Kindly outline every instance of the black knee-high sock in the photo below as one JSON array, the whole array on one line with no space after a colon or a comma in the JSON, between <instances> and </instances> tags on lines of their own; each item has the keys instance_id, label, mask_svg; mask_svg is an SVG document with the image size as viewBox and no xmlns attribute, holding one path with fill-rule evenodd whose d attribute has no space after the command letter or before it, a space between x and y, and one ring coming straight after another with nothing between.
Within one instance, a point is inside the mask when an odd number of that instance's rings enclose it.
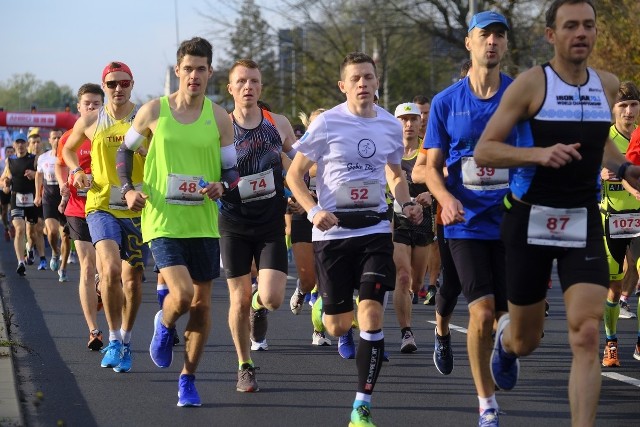
<instances>
[{"instance_id":1,"label":"black knee-high sock","mask_svg":"<svg viewBox=\"0 0 640 427\"><path fill-rule=\"evenodd\" d=\"M358 372L358 392L371 395L378 377L383 362L384 344L384 337L382 329L371 331L361 331L359 343L357 348L356 359L356 364Z\"/></svg>"}]
</instances>

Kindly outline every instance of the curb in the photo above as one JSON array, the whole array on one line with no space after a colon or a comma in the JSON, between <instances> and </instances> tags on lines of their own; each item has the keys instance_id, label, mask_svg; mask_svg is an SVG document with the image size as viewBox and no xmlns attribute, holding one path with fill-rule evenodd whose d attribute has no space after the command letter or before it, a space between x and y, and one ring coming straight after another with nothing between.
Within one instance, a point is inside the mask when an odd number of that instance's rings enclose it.
<instances>
[{"instance_id":1,"label":"curb","mask_svg":"<svg viewBox=\"0 0 640 427\"><path fill-rule=\"evenodd\" d=\"M0 426L23 426L24 424L17 389L17 383L15 375L12 345L7 345L9 340L5 318L5 313L2 294L0 291L0 312L2 315L2 322L0 322ZM0 282L4 282L6 278L2 275Z\"/></svg>"}]
</instances>

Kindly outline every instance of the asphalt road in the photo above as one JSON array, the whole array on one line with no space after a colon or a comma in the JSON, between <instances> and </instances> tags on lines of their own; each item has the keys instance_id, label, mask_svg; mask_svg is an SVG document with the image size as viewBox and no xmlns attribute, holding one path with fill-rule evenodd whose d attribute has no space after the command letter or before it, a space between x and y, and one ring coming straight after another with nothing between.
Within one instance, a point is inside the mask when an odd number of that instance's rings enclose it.
<instances>
[{"instance_id":1,"label":"asphalt road","mask_svg":"<svg viewBox=\"0 0 640 427\"><path fill-rule=\"evenodd\" d=\"M86 349L88 332L80 308L77 289L78 264L69 265L69 282L60 285L54 272L36 270L35 265L29 267L25 279L16 275L12 244L0 242L0 267L6 276L2 283L2 292L10 322L11 337L20 344L15 353L16 370L26 423L31 426L223 426L347 426L356 385L355 361L341 359L337 353L337 338L329 348L311 346L311 324L309 306L298 317L289 312L288 301L296 282L289 279L285 301L280 309L269 316L268 351L253 354L260 388L258 393L240 393L235 390L237 361L227 323L228 295L225 281L215 280L213 292L213 328L197 374L197 384L203 403L201 408L177 408L177 381L182 363L182 346L176 347L173 366L160 370L150 360L148 350L154 315L158 309L155 293L155 275L147 268L142 303L132 340L134 358L132 372L123 374L99 367L101 355ZM432 363L434 307L414 304L413 327L419 347L418 353L406 355L399 353L400 333L391 302L387 308L385 324L385 341L392 360L384 364L373 398L373 418L378 426L477 426L477 401L467 360L465 329L468 319L465 302L461 299L454 315L453 347L456 360L455 370L448 376L439 375ZM503 413L500 419L502 426L571 425L566 388L571 357L567 339L561 293L557 282L549 292L551 309L542 346L532 355L521 360L521 376L517 387L509 392L496 392ZM632 358L636 335L637 321L621 319L619 325L621 368L604 370L597 424L601 426L625 426L634 423L640 413L640 362ZM108 329L102 311L98 319L104 332ZM177 329L184 330L185 319L180 319ZM295 267L291 265L290 275L295 277Z\"/></svg>"}]
</instances>

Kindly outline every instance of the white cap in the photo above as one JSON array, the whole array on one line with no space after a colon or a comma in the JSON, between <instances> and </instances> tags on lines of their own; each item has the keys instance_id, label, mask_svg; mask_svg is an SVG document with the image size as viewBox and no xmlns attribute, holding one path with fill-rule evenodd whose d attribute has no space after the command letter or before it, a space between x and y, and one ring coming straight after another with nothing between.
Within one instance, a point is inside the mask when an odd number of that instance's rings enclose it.
<instances>
[{"instance_id":1,"label":"white cap","mask_svg":"<svg viewBox=\"0 0 640 427\"><path fill-rule=\"evenodd\" d=\"M399 117L405 115L410 115L412 114L420 116L422 114L421 113L418 107L415 103L402 103L397 106L395 110L395 117Z\"/></svg>"}]
</instances>

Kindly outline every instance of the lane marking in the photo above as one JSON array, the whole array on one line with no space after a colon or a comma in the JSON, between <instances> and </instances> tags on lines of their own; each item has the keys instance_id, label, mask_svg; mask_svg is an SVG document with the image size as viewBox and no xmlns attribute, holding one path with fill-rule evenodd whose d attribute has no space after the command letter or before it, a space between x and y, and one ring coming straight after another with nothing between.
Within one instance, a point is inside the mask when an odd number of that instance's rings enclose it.
<instances>
[{"instance_id":1,"label":"lane marking","mask_svg":"<svg viewBox=\"0 0 640 427\"><path fill-rule=\"evenodd\" d=\"M449 329L454 330L460 332L464 334L467 334L467 329L462 327L451 324L449 325ZM426 321L429 323L436 325L436 321Z\"/></svg>"}]
</instances>

